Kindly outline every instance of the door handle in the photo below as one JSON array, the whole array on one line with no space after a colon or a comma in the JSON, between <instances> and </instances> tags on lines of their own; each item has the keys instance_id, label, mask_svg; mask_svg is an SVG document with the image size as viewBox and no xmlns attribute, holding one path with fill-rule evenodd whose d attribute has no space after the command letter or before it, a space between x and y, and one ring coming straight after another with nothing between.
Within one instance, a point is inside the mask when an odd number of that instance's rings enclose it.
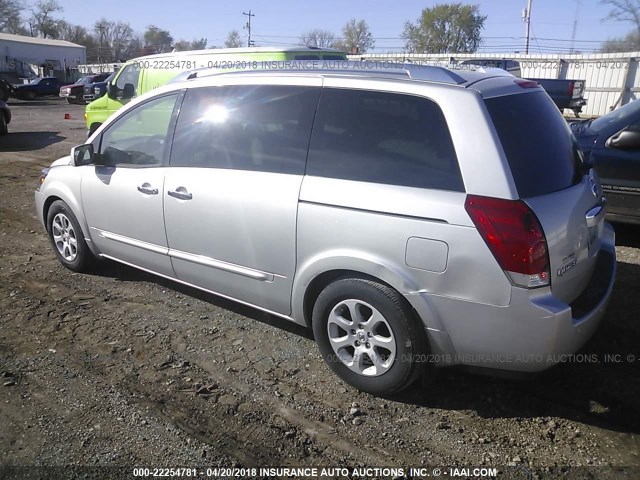
<instances>
[{"instance_id":1,"label":"door handle","mask_svg":"<svg viewBox=\"0 0 640 480\"><path fill-rule=\"evenodd\" d=\"M178 187L176 190L172 191L170 190L167 192L169 196L183 200L191 200L193 197L193 195L187 191L184 187Z\"/></svg>"},{"instance_id":2,"label":"door handle","mask_svg":"<svg viewBox=\"0 0 640 480\"><path fill-rule=\"evenodd\" d=\"M137 187L137 190L142 193L149 195L157 195L158 193L158 189L154 188L152 188L150 184L145 182L145 183Z\"/></svg>"}]
</instances>

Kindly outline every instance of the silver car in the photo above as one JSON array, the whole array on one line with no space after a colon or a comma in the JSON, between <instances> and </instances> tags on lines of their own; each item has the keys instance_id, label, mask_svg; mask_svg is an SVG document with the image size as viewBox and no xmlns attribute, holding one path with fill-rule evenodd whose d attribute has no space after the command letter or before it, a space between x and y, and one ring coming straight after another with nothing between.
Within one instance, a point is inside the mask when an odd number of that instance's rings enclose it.
<instances>
[{"instance_id":1,"label":"silver car","mask_svg":"<svg viewBox=\"0 0 640 480\"><path fill-rule=\"evenodd\" d=\"M606 222L601 186L591 167L584 162L569 129L552 101L537 84L494 72L353 64L334 68L241 72L204 76L166 85L133 101L102 125L87 141L44 171L35 197L37 214L47 231L58 259L71 270L83 271L101 256L237 301L312 328L320 350L330 368L352 387L376 394L388 394L406 387L432 366L463 365L524 372L544 370L579 349L593 333L605 311L615 277L614 231Z\"/></svg>"}]
</instances>

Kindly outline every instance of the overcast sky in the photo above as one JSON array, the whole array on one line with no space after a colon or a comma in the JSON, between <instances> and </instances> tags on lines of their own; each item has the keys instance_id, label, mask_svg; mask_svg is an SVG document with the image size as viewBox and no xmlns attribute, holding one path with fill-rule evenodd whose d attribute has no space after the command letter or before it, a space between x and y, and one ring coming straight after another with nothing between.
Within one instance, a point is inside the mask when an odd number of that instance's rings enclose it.
<instances>
[{"instance_id":1,"label":"overcast sky","mask_svg":"<svg viewBox=\"0 0 640 480\"><path fill-rule=\"evenodd\" d=\"M168 1L148 0L110 0L105 3L96 4L82 0L61 0L64 11L59 15L71 23L90 27L103 16L109 20L119 20L129 22L136 32L142 34L147 25L154 24L170 32L176 40L206 37L210 45L222 46L229 30L236 29L244 36L247 32L243 27L247 19L242 13L252 10L252 37L257 45L295 45L303 32L316 28L325 29L339 35L342 27L350 18L365 19L376 41L375 51L401 50L403 42L400 38L405 21L416 21L422 9L443 2L407 0L255 0L221 1L193 0ZM567 51L570 47L578 0L533 0L531 53L548 53L563 49ZM521 49L525 29L521 13L527 0L481 0L461 2L467 4L478 4L482 14L487 16L483 33L485 40L482 49L486 51L513 51ZM632 29L632 25L609 20L603 21L610 9L596 0L579 0L575 48L587 51L598 50L600 42L610 38L622 36Z\"/></svg>"}]
</instances>

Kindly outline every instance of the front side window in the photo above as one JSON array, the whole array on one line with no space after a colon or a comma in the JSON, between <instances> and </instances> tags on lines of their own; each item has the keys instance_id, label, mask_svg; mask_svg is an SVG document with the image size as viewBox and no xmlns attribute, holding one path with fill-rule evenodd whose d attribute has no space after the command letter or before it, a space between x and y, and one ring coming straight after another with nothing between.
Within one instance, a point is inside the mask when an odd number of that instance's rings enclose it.
<instances>
[{"instance_id":1,"label":"front side window","mask_svg":"<svg viewBox=\"0 0 640 480\"><path fill-rule=\"evenodd\" d=\"M131 110L114 122L103 134L100 144L100 164L112 166L154 166L162 164L168 132L174 107L178 93L149 101Z\"/></svg>"},{"instance_id":2,"label":"front side window","mask_svg":"<svg viewBox=\"0 0 640 480\"><path fill-rule=\"evenodd\" d=\"M428 99L414 96L372 91L340 89L323 89L311 139L307 169L308 175L386 184L457 191L465 191L453 144L444 115L436 103Z\"/></svg>"},{"instance_id":3,"label":"front side window","mask_svg":"<svg viewBox=\"0 0 640 480\"><path fill-rule=\"evenodd\" d=\"M137 93L137 90L139 78L141 70L138 64L132 63L133 64L126 65L118 77L117 77L115 86L117 87L119 91L131 93L131 89L134 97Z\"/></svg>"},{"instance_id":4,"label":"front side window","mask_svg":"<svg viewBox=\"0 0 640 480\"><path fill-rule=\"evenodd\" d=\"M172 145L170 165L175 166L252 170L276 173L303 174L312 124L320 89L315 87L263 85L243 85L239 86L209 87L188 90L181 108Z\"/></svg>"}]
</instances>

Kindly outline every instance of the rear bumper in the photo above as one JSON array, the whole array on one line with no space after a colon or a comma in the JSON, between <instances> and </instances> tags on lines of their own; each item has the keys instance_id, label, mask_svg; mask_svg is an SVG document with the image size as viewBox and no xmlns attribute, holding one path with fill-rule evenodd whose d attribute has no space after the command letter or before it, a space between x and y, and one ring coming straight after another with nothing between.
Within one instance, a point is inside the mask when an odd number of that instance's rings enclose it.
<instances>
[{"instance_id":1,"label":"rear bumper","mask_svg":"<svg viewBox=\"0 0 640 480\"><path fill-rule=\"evenodd\" d=\"M640 187L635 187L615 185L607 185L603 189L607 202L607 218L612 221L640 224Z\"/></svg>"},{"instance_id":2,"label":"rear bumper","mask_svg":"<svg viewBox=\"0 0 640 480\"><path fill-rule=\"evenodd\" d=\"M602 246L598 256L597 266L589 283L580 297L570 304L564 303L553 296L550 289L528 290L514 287L510 304L504 307L475 303L458 299L430 296L427 300L435 309L451 342L452 352L435 355L429 360L442 365L464 365L476 367L523 372L534 372L541 371L556 364L580 359L572 355L588 341L595 331L603 317L612 292L616 273L615 236L612 227L605 223Z\"/></svg>"},{"instance_id":3,"label":"rear bumper","mask_svg":"<svg viewBox=\"0 0 640 480\"><path fill-rule=\"evenodd\" d=\"M574 108L586 106L587 102L587 100L583 98L576 98L578 99L574 99L570 100L569 104L569 108L574 109Z\"/></svg>"}]
</instances>

